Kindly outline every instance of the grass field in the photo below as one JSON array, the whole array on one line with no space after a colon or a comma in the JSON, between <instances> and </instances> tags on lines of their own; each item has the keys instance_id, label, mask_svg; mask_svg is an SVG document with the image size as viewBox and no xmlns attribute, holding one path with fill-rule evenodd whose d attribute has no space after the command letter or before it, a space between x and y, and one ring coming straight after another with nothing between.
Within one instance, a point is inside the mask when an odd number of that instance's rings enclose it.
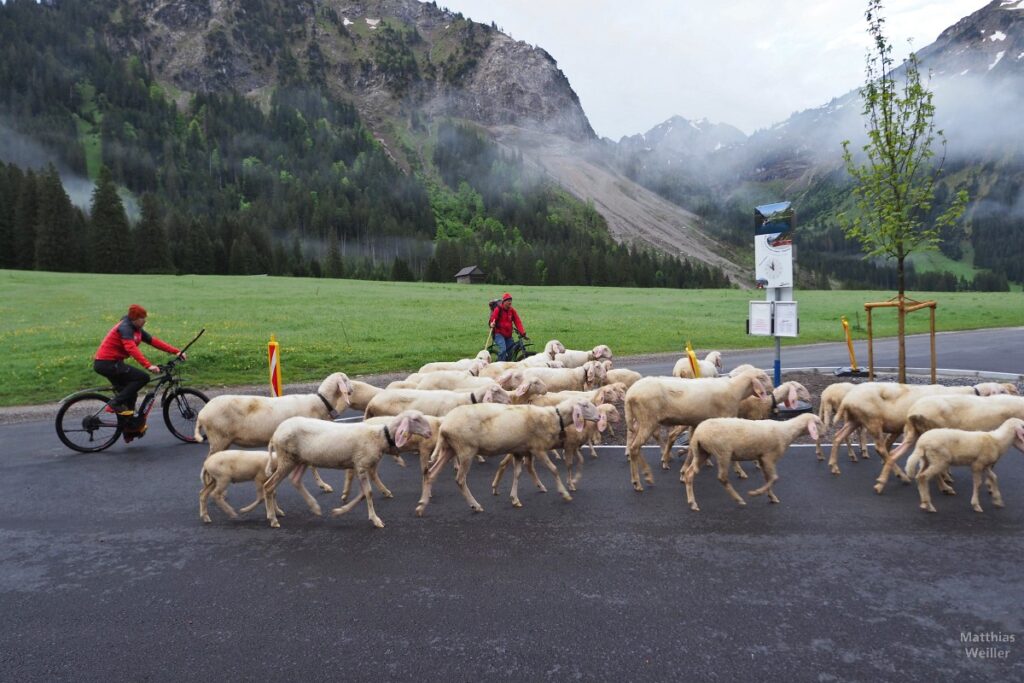
<instances>
[{"instance_id":1,"label":"grass field","mask_svg":"<svg viewBox=\"0 0 1024 683\"><path fill-rule=\"evenodd\" d=\"M146 330L175 345L183 345L203 326L208 331L190 352L187 374L200 387L267 383L266 344L273 333L281 344L284 383L317 380L338 369L353 375L415 369L426 361L471 356L485 344L488 299L502 294L501 287L262 277L95 275L0 270L0 343L5 359L0 371L0 406L50 402L83 387L101 385L106 381L91 371L91 358L102 337L133 302L143 304L151 314ZM607 342L617 355L680 351L688 338L696 350L771 347L772 339L747 337L745 331L748 300L764 298L761 292L730 290L687 290L562 287L511 287L515 302L537 351L547 339L558 338L571 348L587 348ZM1024 294L939 293L934 295L911 293L915 299L937 298L939 331L1024 325ZM864 326L863 302L885 300L893 293L850 291L799 291L801 336L784 344L842 340L841 314ZM895 312L883 311L874 316L876 337L895 335ZM928 331L927 311L910 315L908 332ZM167 356L146 346L144 353L157 363Z\"/></svg>"}]
</instances>

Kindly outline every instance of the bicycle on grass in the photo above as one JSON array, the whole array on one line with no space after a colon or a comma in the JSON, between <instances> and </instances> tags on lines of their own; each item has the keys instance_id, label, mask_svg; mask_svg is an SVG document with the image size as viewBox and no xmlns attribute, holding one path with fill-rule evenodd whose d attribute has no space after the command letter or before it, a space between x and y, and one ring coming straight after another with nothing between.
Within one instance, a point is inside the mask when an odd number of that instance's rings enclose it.
<instances>
[{"instance_id":1,"label":"bicycle on grass","mask_svg":"<svg viewBox=\"0 0 1024 683\"><path fill-rule=\"evenodd\" d=\"M194 443L195 422L199 412L209 399L201 391L184 386L177 365L184 360L178 355L169 362L159 366L161 373L133 416L121 416L109 411L108 403L117 388L113 386L91 388L79 391L64 398L56 417L55 426L58 437L67 447L80 452L98 452L112 446L122 434L126 443L143 436L147 428L147 417L156 404L157 395L162 391L160 399L164 421L170 432L183 442ZM205 327L180 352L184 353L205 331Z\"/></svg>"}]
</instances>

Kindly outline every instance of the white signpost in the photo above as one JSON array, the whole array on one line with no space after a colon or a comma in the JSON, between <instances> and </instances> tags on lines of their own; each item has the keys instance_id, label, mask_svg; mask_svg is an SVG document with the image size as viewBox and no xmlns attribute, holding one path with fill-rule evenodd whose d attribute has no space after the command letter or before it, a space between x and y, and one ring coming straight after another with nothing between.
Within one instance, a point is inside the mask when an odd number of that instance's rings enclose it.
<instances>
[{"instance_id":1,"label":"white signpost","mask_svg":"<svg viewBox=\"0 0 1024 683\"><path fill-rule=\"evenodd\" d=\"M755 207L754 245L755 253L755 276L758 287L766 290L766 301L750 301L748 334L756 336L775 336L776 356L774 366L774 381L777 387L781 381L781 337L797 337L799 328L797 302L793 300L794 273L793 268L793 243L794 212L789 201Z\"/></svg>"}]
</instances>

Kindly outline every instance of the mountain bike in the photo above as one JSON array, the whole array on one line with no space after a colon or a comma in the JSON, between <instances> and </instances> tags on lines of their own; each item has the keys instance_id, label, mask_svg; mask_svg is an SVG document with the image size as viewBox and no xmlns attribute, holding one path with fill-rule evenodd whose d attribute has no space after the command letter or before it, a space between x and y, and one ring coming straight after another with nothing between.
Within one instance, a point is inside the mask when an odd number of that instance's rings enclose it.
<instances>
[{"instance_id":1,"label":"mountain bike","mask_svg":"<svg viewBox=\"0 0 1024 683\"><path fill-rule=\"evenodd\" d=\"M110 447L123 435L126 443L143 436L148 428L147 420L159 393L164 422L169 430L176 438L189 443L197 442L194 436L196 419L200 410L209 400L204 393L183 385L184 378L179 375L178 364L184 360L178 355L166 364L158 366L161 372L156 383L146 394L134 416L121 416L109 411L108 403L118 388L113 386L91 388L79 391L64 398L56 417L55 426L58 437L67 447L80 452L98 452ZM180 352L184 353L205 331L205 327Z\"/></svg>"},{"instance_id":2,"label":"mountain bike","mask_svg":"<svg viewBox=\"0 0 1024 683\"><path fill-rule=\"evenodd\" d=\"M513 332L515 337L508 355L508 360L514 362L520 361L536 353L528 348L532 346L532 341L524 341L523 336L519 335L518 332ZM493 356L497 360L499 351L497 344L493 342L493 333L489 338L491 342L487 349Z\"/></svg>"}]
</instances>

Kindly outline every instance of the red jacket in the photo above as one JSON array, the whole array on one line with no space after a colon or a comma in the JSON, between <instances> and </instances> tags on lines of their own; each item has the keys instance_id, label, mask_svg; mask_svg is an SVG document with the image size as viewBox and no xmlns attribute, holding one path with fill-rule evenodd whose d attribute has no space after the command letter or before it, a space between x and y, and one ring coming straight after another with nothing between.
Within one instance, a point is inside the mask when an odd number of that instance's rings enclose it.
<instances>
[{"instance_id":1,"label":"red jacket","mask_svg":"<svg viewBox=\"0 0 1024 683\"><path fill-rule=\"evenodd\" d=\"M129 355L146 368L153 364L142 354L138 347L140 341L148 344L167 353L178 354L180 350L152 336L148 333L135 327L126 315L107 333L94 356L94 360L117 361L126 359Z\"/></svg>"},{"instance_id":2,"label":"red jacket","mask_svg":"<svg viewBox=\"0 0 1024 683\"><path fill-rule=\"evenodd\" d=\"M512 337L513 323L521 336L526 334L520 319L514 307L510 306L506 312L502 305L498 305L492 312L490 319L492 323L496 322L494 329L496 333L508 338Z\"/></svg>"}]
</instances>

